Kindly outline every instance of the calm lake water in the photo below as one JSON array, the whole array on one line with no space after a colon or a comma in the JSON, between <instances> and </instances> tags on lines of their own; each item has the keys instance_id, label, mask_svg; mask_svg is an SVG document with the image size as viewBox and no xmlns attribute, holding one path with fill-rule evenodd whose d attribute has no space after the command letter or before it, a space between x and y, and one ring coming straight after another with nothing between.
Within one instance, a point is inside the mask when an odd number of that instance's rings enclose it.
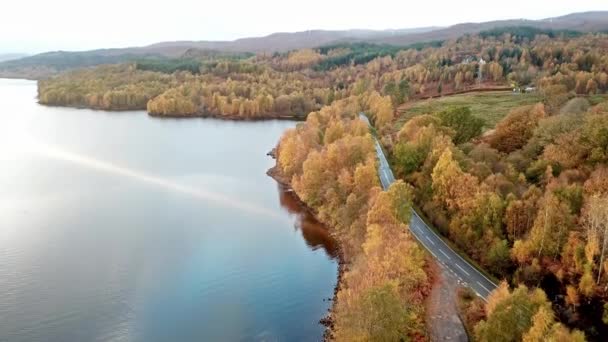
<instances>
[{"instance_id":1,"label":"calm lake water","mask_svg":"<svg viewBox=\"0 0 608 342\"><path fill-rule=\"evenodd\" d=\"M283 121L234 122L205 119L155 119L140 111L114 113L79 109L45 107L37 104L35 82L0 79L0 341L316 341L322 338L323 327L317 324L329 308L337 273L335 246L323 227L303 212L290 193L283 192L265 172L275 162L265 155L276 143L282 132L296 123Z\"/></svg>"}]
</instances>

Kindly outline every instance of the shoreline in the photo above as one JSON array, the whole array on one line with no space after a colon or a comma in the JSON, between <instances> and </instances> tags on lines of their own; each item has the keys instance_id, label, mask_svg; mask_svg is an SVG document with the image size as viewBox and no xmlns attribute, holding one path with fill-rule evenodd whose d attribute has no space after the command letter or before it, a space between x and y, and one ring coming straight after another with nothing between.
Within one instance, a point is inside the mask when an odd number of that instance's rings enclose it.
<instances>
[{"instance_id":1,"label":"shoreline","mask_svg":"<svg viewBox=\"0 0 608 342\"><path fill-rule=\"evenodd\" d=\"M325 330L323 334L323 341L329 341L333 335L334 322L333 318L333 314L337 299L337 295L341 287L344 273L346 272L347 266L339 241L330 229L327 229L330 235L336 240L337 248L338 271L336 284L333 292L332 303L326 315L319 320L319 324L325 326ZM267 170L266 174L287 190L291 191L301 207L310 214L318 221L322 223L326 228L330 228L327 223L320 220L316 212L300 199L291 186L290 181L284 177L283 177L278 168L277 163L274 166ZM276 147L266 154L276 160Z\"/></svg>"},{"instance_id":2,"label":"shoreline","mask_svg":"<svg viewBox=\"0 0 608 342\"><path fill-rule=\"evenodd\" d=\"M94 107L82 105L75 105L53 104L45 103L38 101L37 103L42 106L52 107L80 109L87 109L96 111L113 112L118 113L132 111L145 111L148 116L155 118L179 119L200 118L208 118L232 121L266 121L275 120L298 121L305 121L307 116L301 116L281 114L266 114L254 117L249 116L225 115L210 113L180 114L156 114L148 112L146 108L117 108L111 109Z\"/></svg>"},{"instance_id":3,"label":"shoreline","mask_svg":"<svg viewBox=\"0 0 608 342\"><path fill-rule=\"evenodd\" d=\"M337 301L337 293L341 288L344 274L347 270L348 266L345 260L339 241L330 229L328 229L330 235L336 239L338 250L337 256L338 260L338 275L331 306L328 311L327 315L318 322L326 327L323 337L323 341L330 341L333 335L334 323L333 318L333 314ZM429 319L433 310L428 309L433 305L431 293L436 292L441 290L441 281L445 281L441 274L442 270L433 258L426 252L428 262L426 268L430 278L430 287L425 299L425 322L430 336L431 331L430 326L434 320ZM277 183L293 193L300 206L328 228L332 226L320 220L316 212L300 199L291 186L290 181L283 176L279 170L277 163L267 171L267 175L274 179ZM266 154L276 160L276 151L276 147ZM460 334L447 334L447 338L451 338ZM445 317L441 319L445 320Z\"/></svg>"},{"instance_id":4,"label":"shoreline","mask_svg":"<svg viewBox=\"0 0 608 342\"><path fill-rule=\"evenodd\" d=\"M303 117L286 115L272 114L256 117L243 117L236 115L225 115L205 113L195 114L190 115L176 114L165 115L157 114L153 114L148 111L148 116L155 118L179 119L198 118L208 118L224 120L233 121L261 121L276 120L299 121L304 121L306 118L306 116Z\"/></svg>"}]
</instances>

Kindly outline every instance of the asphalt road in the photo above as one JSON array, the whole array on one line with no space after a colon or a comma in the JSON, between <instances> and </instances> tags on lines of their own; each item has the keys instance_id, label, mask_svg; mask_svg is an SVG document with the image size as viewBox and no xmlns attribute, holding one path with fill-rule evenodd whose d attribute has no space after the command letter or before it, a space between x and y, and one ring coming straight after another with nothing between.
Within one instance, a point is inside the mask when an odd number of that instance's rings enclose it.
<instances>
[{"instance_id":1,"label":"asphalt road","mask_svg":"<svg viewBox=\"0 0 608 342\"><path fill-rule=\"evenodd\" d=\"M412 233L416 238L437 260L441 266L456 276L462 284L471 288L477 295L486 300L488 296L497 286L489 279L464 259L457 253L422 220L414 208L412 208L412 217L409 226ZM376 150L379 162L378 172L381 183L384 190L388 189L395 180L391 168L377 139L375 139ZM360 114L360 118L371 126L370 122L364 114Z\"/></svg>"}]
</instances>

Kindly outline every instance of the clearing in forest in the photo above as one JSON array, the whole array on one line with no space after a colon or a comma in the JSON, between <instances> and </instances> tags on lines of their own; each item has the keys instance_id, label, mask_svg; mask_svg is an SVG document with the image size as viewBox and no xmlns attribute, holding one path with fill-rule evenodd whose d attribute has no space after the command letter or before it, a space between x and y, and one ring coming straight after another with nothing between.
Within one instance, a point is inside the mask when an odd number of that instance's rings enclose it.
<instances>
[{"instance_id":1,"label":"clearing in forest","mask_svg":"<svg viewBox=\"0 0 608 342\"><path fill-rule=\"evenodd\" d=\"M517 93L501 91L494 92L479 92L455 95L429 99L409 102L403 105L397 109L398 115L398 120L396 121L397 129L401 127L405 122L415 116L423 114L432 114L442 111L451 107L468 106L474 116L481 118L485 121L485 125L484 129L491 129L504 117L508 114L510 110L516 107L533 104L541 101L541 96L536 93Z\"/></svg>"}]
</instances>

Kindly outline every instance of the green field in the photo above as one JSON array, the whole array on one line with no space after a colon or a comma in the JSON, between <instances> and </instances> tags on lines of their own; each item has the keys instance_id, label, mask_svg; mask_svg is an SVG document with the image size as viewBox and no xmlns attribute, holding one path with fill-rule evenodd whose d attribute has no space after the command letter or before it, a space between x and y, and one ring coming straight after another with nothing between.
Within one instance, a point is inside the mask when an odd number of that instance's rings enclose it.
<instances>
[{"instance_id":1,"label":"green field","mask_svg":"<svg viewBox=\"0 0 608 342\"><path fill-rule=\"evenodd\" d=\"M406 121L415 116L423 114L432 114L454 106L468 106L476 117L482 118L486 122L485 129L491 129L515 107L533 104L541 101L539 94L523 94L500 91L502 92L482 92L463 94L418 101L406 105L400 110L396 128L400 128Z\"/></svg>"},{"instance_id":2,"label":"green field","mask_svg":"<svg viewBox=\"0 0 608 342\"><path fill-rule=\"evenodd\" d=\"M596 105L602 102L608 101L608 94L594 94L596 95L591 95L587 97L587 98L592 106L595 105Z\"/></svg>"}]
</instances>

